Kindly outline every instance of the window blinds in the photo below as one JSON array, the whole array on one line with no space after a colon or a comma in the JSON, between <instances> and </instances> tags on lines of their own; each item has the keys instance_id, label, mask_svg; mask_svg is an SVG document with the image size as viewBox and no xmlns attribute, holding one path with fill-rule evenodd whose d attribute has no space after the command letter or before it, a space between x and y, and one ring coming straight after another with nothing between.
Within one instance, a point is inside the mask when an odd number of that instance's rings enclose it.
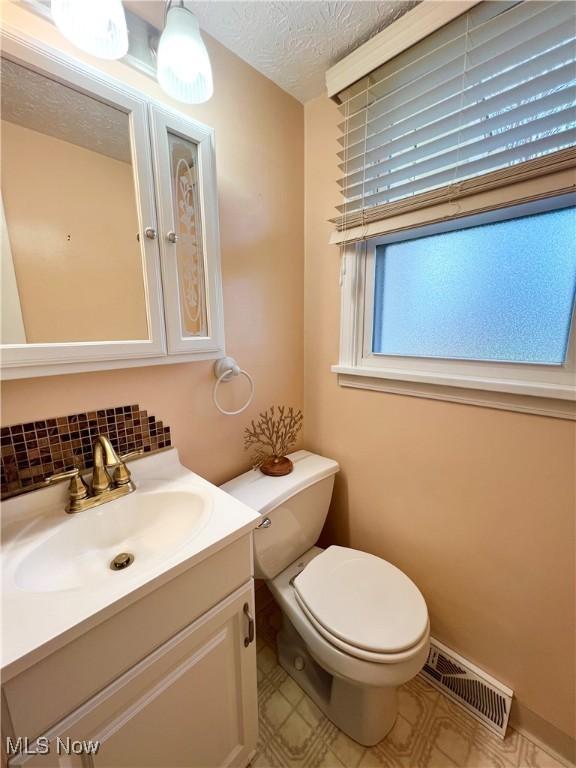
<instances>
[{"instance_id":1,"label":"window blinds","mask_svg":"<svg viewBox=\"0 0 576 768\"><path fill-rule=\"evenodd\" d=\"M506 183L506 178L527 178L574 165L576 136L576 5L569 2L506 2L486 0L410 48L338 95L343 113L339 183L345 201L337 208L341 215L334 221L342 231L406 210L452 200L466 194Z\"/></svg>"}]
</instances>

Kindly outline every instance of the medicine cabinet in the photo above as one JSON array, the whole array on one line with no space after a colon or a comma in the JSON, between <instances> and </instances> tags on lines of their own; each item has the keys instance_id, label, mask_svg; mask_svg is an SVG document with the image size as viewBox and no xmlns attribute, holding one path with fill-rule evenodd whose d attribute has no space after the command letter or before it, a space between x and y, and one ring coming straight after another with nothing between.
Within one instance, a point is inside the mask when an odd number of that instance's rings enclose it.
<instances>
[{"instance_id":1,"label":"medicine cabinet","mask_svg":"<svg viewBox=\"0 0 576 768\"><path fill-rule=\"evenodd\" d=\"M3 379L214 358L224 355L224 340L214 139L214 130L107 77L101 72L9 31L2 34L2 177L0 206L2 282L0 335Z\"/></svg>"}]
</instances>

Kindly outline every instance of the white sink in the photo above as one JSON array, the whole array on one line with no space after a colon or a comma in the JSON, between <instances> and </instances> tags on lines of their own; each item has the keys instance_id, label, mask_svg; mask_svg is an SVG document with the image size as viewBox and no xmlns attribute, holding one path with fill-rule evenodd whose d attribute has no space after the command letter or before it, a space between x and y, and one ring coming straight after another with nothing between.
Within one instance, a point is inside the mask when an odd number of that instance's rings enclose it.
<instances>
[{"instance_id":1,"label":"white sink","mask_svg":"<svg viewBox=\"0 0 576 768\"><path fill-rule=\"evenodd\" d=\"M98 587L107 579L133 575L150 565L150 561L170 556L200 532L209 519L212 507L211 501L206 493L183 491L160 491L145 493L134 492L127 496L68 517L63 525L47 535L39 534L37 543L31 547L15 568L14 581L17 588L26 591L43 592ZM123 570L111 570L111 561L121 553L133 555L133 563ZM27 536L33 536L35 531L28 529Z\"/></svg>"},{"instance_id":2,"label":"white sink","mask_svg":"<svg viewBox=\"0 0 576 768\"><path fill-rule=\"evenodd\" d=\"M175 448L129 462L136 490L126 496L74 514L66 514L67 483L62 483L9 499L2 504L1 574L2 578L2 635L0 668L6 680L65 644L78 633L102 621L253 529L259 521L259 514L181 465ZM122 552L134 555L134 561L123 570L111 570L111 561Z\"/></svg>"}]
</instances>

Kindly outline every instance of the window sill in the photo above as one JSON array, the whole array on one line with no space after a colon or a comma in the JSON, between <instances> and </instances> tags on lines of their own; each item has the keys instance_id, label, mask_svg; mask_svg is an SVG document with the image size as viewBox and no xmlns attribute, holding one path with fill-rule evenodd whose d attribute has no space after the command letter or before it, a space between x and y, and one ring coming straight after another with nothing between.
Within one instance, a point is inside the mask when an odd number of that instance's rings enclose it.
<instances>
[{"instance_id":1,"label":"window sill","mask_svg":"<svg viewBox=\"0 0 576 768\"><path fill-rule=\"evenodd\" d=\"M576 392L574 388L522 383L498 381L494 379L466 379L448 376L419 374L411 371L408 379L405 372L372 368L350 367L336 365L331 368L332 372L338 374L338 384L341 386L458 403L564 419L576 420ZM500 391L503 386L512 391ZM532 391L527 393L529 387Z\"/></svg>"}]
</instances>

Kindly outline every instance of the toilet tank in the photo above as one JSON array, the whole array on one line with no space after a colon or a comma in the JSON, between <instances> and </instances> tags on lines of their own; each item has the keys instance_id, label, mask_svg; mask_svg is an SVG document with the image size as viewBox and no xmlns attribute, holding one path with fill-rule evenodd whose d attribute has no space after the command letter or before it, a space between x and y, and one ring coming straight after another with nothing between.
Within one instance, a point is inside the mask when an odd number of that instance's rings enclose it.
<instances>
[{"instance_id":1,"label":"toilet tank","mask_svg":"<svg viewBox=\"0 0 576 768\"><path fill-rule=\"evenodd\" d=\"M336 461L305 451L299 451L289 455L294 465L294 472L282 477L270 477L257 470L251 470L222 485L222 489L260 513L263 519L268 518L272 524L257 528L254 533L254 550L255 574L257 578L272 579L316 543L326 519L331 499L335 474L340 469Z\"/></svg>"}]
</instances>

